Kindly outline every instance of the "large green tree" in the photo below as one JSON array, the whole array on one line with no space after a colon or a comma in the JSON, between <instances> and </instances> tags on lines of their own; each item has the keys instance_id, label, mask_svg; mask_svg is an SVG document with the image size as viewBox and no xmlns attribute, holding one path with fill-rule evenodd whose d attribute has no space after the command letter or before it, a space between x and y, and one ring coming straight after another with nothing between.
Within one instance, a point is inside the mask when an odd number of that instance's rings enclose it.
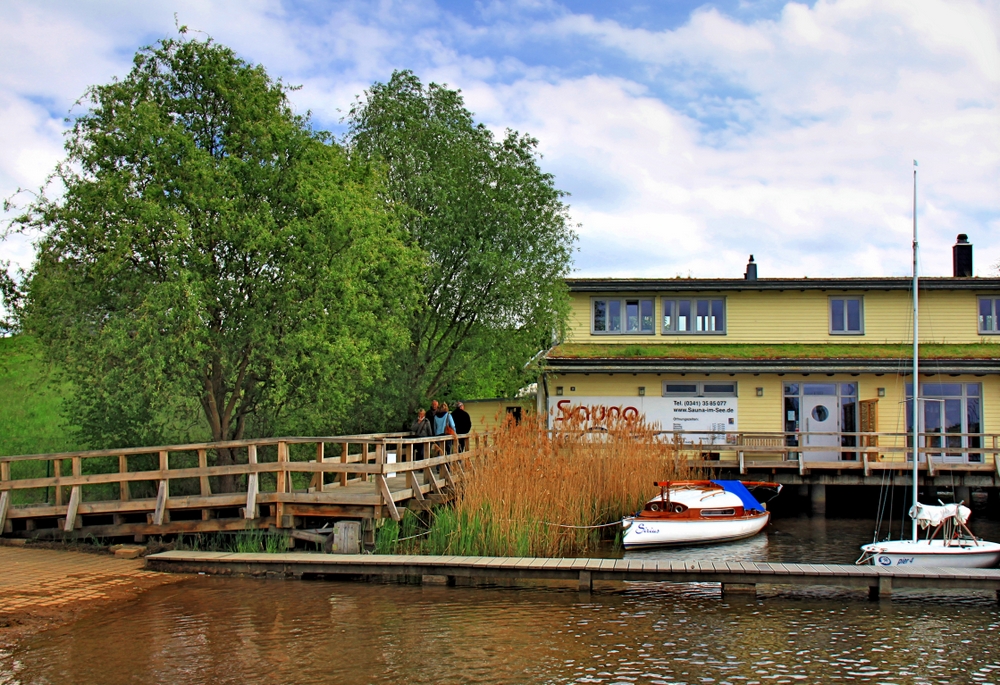
<instances>
[{"instance_id":1,"label":"large green tree","mask_svg":"<svg viewBox=\"0 0 1000 685\"><path fill-rule=\"evenodd\" d=\"M389 171L385 198L430 260L423 274L424 299L410 321L411 345L399 362L401 384L394 389L396 399L403 399L409 408L426 396L492 396L512 393L535 373L524 365L540 350L550 346L564 319L567 301L563 279L568 275L575 236L570 226L563 193L556 188L552 176L539 169L536 139L510 130L498 139L465 108L460 92L432 83L426 86L410 71L397 71L387 83L375 83L349 112L347 144L353 158L382 163Z\"/></svg>"},{"instance_id":2,"label":"large green tree","mask_svg":"<svg viewBox=\"0 0 1000 685\"><path fill-rule=\"evenodd\" d=\"M156 443L193 431L219 441L279 430L325 431L355 429L356 408L384 376L386 362L408 346L409 311L414 307L424 258L384 204L383 178L367 165L353 164L339 145L291 111L285 86L222 45L180 37L140 50L127 77L89 89L83 100L88 110L76 119L66 141L67 157L53 175L58 187L24 209L14 228L41 230L37 261L27 277L20 323L38 337L76 386L70 417L94 447Z\"/></svg>"}]
</instances>

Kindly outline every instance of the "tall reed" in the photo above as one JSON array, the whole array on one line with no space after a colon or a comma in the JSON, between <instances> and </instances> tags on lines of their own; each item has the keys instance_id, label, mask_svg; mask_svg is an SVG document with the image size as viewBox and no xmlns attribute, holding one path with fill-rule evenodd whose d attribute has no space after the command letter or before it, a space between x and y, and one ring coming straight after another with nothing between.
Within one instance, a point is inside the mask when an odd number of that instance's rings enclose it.
<instances>
[{"instance_id":1,"label":"tall reed","mask_svg":"<svg viewBox=\"0 0 1000 685\"><path fill-rule=\"evenodd\" d=\"M452 511L439 509L423 548L428 553L510 556L565 556L593 551L603 537L613 537L617 529L592 527L619 521L622 516L637 511L655 492L654 481L686 479L696 477L673 440L657 433L657 428L641 419L629 422L616 417L603 422L601 432L587 431L581 422L570 423L553 432L546 429L544 416L530 416L517 423L509 419L492 434L490 442L467 465L459 497Z\"/></svg>"}]
</instances>

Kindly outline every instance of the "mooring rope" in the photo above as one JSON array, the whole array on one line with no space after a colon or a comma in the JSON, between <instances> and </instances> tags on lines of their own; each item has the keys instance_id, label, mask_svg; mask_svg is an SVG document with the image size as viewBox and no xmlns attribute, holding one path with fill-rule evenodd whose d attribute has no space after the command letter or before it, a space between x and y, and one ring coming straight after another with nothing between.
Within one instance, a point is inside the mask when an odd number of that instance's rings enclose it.
<instances>
[{"instance_id":1,"label":"mooring rope","mask_svg":"<svg viewBox=\"0 0 1000 685\"><path fill-rule=\"evenodd\" d=\"M418 534L402 538L398 538L395 542L400 542L408 540L413 539L427 535L429 535L431 531L429 530L422 533L418 533Z\"/></svg>"},{"instance_id":2,"label":"mooring rope","mask_svg":"<svg viewBox=\"0 0 1000 685\"><path fill-rule=\"evenodd\" d=\"M556 527L576 529L594 529L607 527L621 525L620 521L604 524L585 526L580 526L542 521L543 524Z\"/></svg>"}]
</instances>

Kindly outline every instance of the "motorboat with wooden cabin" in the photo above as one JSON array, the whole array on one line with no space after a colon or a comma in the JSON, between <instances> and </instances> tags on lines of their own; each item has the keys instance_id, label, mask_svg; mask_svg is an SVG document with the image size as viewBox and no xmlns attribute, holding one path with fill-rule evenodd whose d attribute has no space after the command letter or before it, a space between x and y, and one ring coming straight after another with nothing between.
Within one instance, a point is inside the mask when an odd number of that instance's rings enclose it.
<instances>
[{"instance_id":1,"label":"motorboat with wooden cabin","mask_svg":"<svg viewBox=\"0 0 1000 685\"><path fill-rule=\"evenodd\" d=\"M626 549L721 543L747 538L760 533L769 521L770 514L754 493L768 500L777 495L782 488L781 484L770 482L750 482L715 480L688 480L655 482L661 493L648 501L637 514L623 519L623 544Z\"/></svg>"}]
</instances>

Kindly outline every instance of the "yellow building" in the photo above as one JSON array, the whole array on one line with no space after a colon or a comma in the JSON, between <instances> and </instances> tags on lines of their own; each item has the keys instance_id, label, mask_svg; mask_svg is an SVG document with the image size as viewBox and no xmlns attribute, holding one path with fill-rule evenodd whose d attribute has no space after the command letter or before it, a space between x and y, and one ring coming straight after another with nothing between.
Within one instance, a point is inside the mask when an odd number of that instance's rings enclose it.
<instances>
[{"instance_id":1,"label":"yellow building","mask_svg":"<svg viewBox=\"0 0 1000 685\"><path fill-rule=\"evenodd\" d=\"M539 386L538 406L555 426L572 412L596 422L607 412L641 413L667 431L681 431L690 440L736 444L748 434L767 434L789 446L808 446L808 460L858 459L858 453L845 448L867 444L859 431L899 434L878 436L880 446L900 445L910 427L908 396L912 394L912 281L908 278L758 278L752 260L744 279L568 279L572 308L566 338L546 354L546 367ZM983 462L1000 426L1000 278L971 278L971 248L962 235L956 249L956 277L921 279L919 303L921 430L927 433L926 446L943 448L934 460L968 463ZM881 458L905 458L904 451L885 452Z\"/></svg>"}]
</instances>

